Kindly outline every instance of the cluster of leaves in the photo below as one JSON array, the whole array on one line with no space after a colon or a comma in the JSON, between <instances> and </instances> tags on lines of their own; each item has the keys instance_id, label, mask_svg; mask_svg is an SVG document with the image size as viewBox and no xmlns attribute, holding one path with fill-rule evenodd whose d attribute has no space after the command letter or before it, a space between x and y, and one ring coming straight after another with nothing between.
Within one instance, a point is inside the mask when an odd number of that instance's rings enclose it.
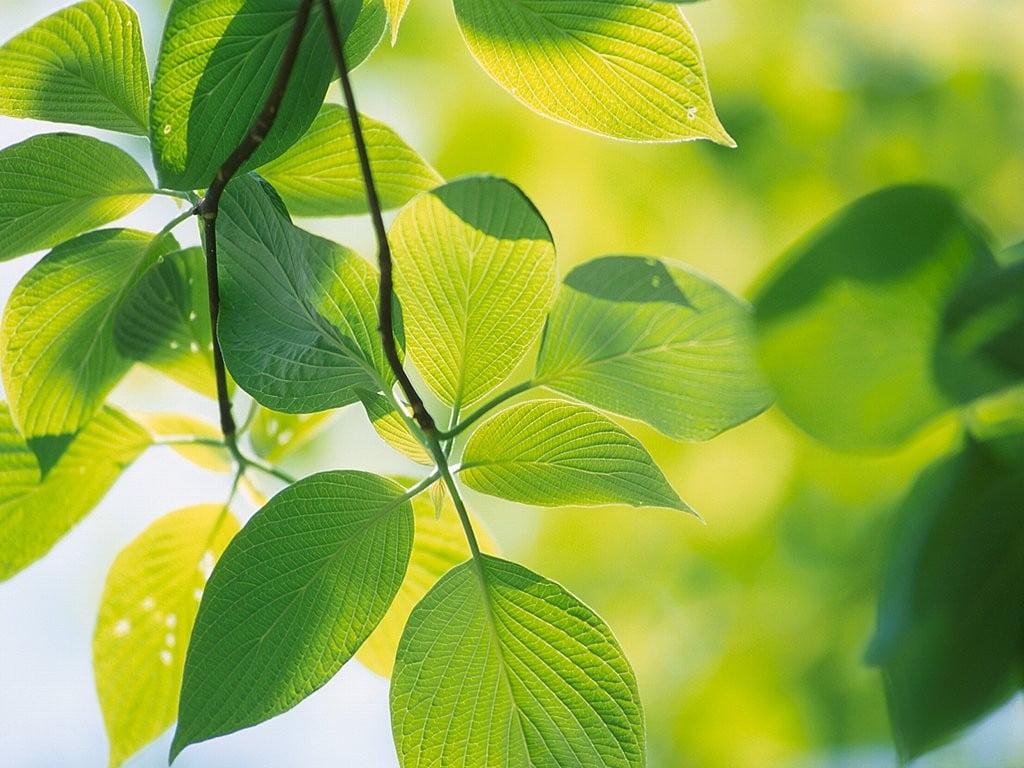
<instances>
[{"instance_id":1,"label":"cluster of leaves","mask_svg":"<svg viewBox=\"0 0 1024 768\"><path fill-rule=\"evenodd\" d=\"M389 128L323 103L332 75L326 6L286 0L174 0L151 89L136 14L120 0L85 0L36 24L0 48L0 112L147 136L160 186L125 152L96 138L44 133L0 152L0 258L52 248L18 283L3 314L0 366L9 403L0 414L0 577L7 578L41 557L94 506L124 469L152 444L171 445L202 466L235 472L228 502L175 511L157 520L118 556L107 580L94 641L97 687L111 742L111 765L118 765L179 718L171 758L190 744L253 725L288 709L321 686L354 654L392 680L394 738L403 765L643 765L644 724L633 672L606 624L564 588L496 555L464 505L459 484L493 496L539 506L621 504L689 510L639 441L606 414L642 420L676 439L705 440L767 408L770 394L756 372L751 307L679 263L634 256L607 256L577 267L557 285L555 243L541 215L522 192L506 180L480 176L445 181ZM517 98L544 114L594 132L634 141L730 140L714 115L695 38L676 7L628 1L455 0L466 43L485 69ZM336 409L360 402L382 439L427 468L418 480L334 468L294 481L274 465ZM220 351L233 379L257 404L237 435L175 413L130 417L105 402L135 363L145 364L206 395L230 403L218 366ZM388 234L395 258L395 326L378 328L378 272L353 251L296 227L291 216L337 216L368 212L358 139L365 138L383 207L402 207ZM196 190L211 187L268 102L299 9L309 12L276 120L219 199L215 249L181 248L171 231L202 208ZM351 66L371 53L390 24L394 40L406 2L333 0ZM446 430L426 428L394 392L399 369L387 358L388 333L429 390ZM157 193L184 200L188 207L159 233L103 228ZM242 528L230 507L238 487L247 487L261 508ZM251 470L274 475L287 486L265 504L247 478ZM540 339L533 376L497 392ZM556 395L499 406L538 387Z\"/></svg>"},{"instance_id":2,"label":"cluster of leaves","mask_svg":"<svg viewBox=\"0 0 1024 768\"><path fill-rule=\"evenodd\" d=\"M888 188L850 204L792 249L768 277L755 300L759 360L783 411L801 428L826 443L847 450L891 450L942 416L954 412L964 425L958 450L923 471L898 510L868 660L881 668L898 748L909 759L942 743L1024 686L1024 537L1024 248L1018 246L994 253L982 228L945 191L924 185Z\"/></svg>"}]
</instances>

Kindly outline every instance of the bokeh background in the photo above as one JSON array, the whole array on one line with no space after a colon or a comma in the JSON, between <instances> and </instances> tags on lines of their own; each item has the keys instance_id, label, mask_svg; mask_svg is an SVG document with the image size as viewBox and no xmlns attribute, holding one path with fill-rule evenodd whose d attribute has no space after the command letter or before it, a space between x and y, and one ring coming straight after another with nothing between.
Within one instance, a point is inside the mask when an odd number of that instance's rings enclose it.
<instances>
[{"instance_id":1,"label":"bokeh background","mask_svg":"<svg viewBox=\"0 0 1024 768\"><path fill-rule=\"evenodd\" d=\"M392 125L446 177L484 171L509 177L523 188L549 220L563 268L608 253L643 253L688 262L738 294L747 295L784 249L839 206L878 187L904 181L932 181L951 187L1002 246L1024 238L1024 2L1008 0L713 0L684 8L701 41L716 107L740 148L730 150L708 144L631 145L591 136L534 115L487 78L462 44L449 1L412 0L396 48L385 42L355 76L361 110ZM615 630L636 670L647 713L651 768L868 768L896 766L879 674L863 664L894 507L919 469L952 447L957 429L948 419L932 424L894 454L838 454L806 438L775 409L707 444L680 445L630 423L705 524L669 511L625 508L534 510L475 496L470 499L508 556L561 583L598 610ZM0 586L0 763L14 768L106 765L106 742L91 673L91 637L105 573L116 553L156 517L181 506L224 499L231 478L199 470L165 448L148 451L90 516L41 561ZM186 768L244 766L396 766L387 713L387 683L352 662L326 687L291 712L256 728L188 749L176 764ZM922 768L1024 766L1024 702L1019 696L951 744L917 761ZM402 473L411 467L387 450L353 408L289 462L296 473L329 466ZM140 369L114 394L128 408L184 411L215 420L214 404ZM0 1L0 38L5 39L65 3L60 0ZM301 222L373 257L372 235L365 220ZM165 2L137 0L151 68L155 63ZM126 218L127 225L155 231L175 212L174 204L158 199ZM0 147L53 126L0 118ZM133 768L166 765L167 735L129 762ZM5 297L35 258L0 264L0 289ZM83 130L118 142L151 168L143 141ZM196 242L184 228L178 239Z\"/></svg>"}]
</instances>

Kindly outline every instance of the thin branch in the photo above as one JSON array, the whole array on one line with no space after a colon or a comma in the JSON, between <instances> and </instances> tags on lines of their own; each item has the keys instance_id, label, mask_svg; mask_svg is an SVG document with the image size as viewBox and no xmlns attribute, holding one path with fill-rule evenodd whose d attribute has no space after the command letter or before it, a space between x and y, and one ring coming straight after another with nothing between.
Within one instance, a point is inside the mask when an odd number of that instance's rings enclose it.
<instances>
[{"instance_id":1,"label":"thin branch","mask_svg":"<svg viewBox=\"0 0 1024 768\"><path fill-rule=\"evenodd\" d=\"M236 442L236 427L231 410L231 400L228 392L226 369L217 333L220 299L217 259L216 224L220 199L228 182L259 147L274 123L296 60L300 43L306 28L313 0L301 0L291 34L287 42L275 80L263 108L240 143L218 170L204 197L192 211L203 218L210 316L213 340L213 354L221 428L229 448L236 459L241 459Z\"/></svg>"},{"instance_id":2,"label":"thin branch","mask_svg":"<svg viewBox=\"0 0 1024 768\"><path fill-rule=\"evenodd\" d=\"M369 208L378 246L378 257L380 272L378 311L379 330L386 359L410 406L414 419L427 436L436 433L436 425L406 372L399 356L394 334L392 257L382 216L382 210L373 178L368 154L336 20L330 0L320 0L330 45L342 87L364 183Z\"/></svg>"}]
</instances>

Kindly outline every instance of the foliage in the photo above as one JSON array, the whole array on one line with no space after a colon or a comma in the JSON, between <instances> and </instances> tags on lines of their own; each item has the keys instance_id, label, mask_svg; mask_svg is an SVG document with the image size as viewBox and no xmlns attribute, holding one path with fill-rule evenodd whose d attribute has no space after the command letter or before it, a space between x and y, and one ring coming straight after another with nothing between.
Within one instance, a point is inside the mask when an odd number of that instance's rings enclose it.
<instances>
[{"instance_id":1,"label":"foliage","mask_svg":"<svg viewBox=\"0 0 1024 768\"><path fill-rule=\"evenodd\" d=\"M795 424L838 448L894 450L951 411L966 424L957 449L937 459L901 505L869 659L883 669L898 746L909 757L940 743L1021 687L1021 616L999 600L1020 593L1020 398L1024 325L1020 262L991 252L990 238L950 194L931 187L898 187L858 200L803 240L767 275L752 307L688 266L666 259L611 254L576 266L558 283L552 229L528 197L510 181L480 174L445 180L390 127L363 115L355 128L341 106L323 103L332 75L328 26L314 2L275 121L230 176L216 215L216 246L181 250L170 231L203 208L201 199L260 120L301 2L294 0L173 0L151 90L136 16L120 0L85 0L36 24L1 48L0 114L82 124L148 137L159 184L117 147L85 136L46 133L0 151L0 259L53 248L20 282L4 313L0 362L7 397L0 468L0 562L6 579L51 549L149 445L170 445L201 466L236 473L228 501L169 513L128 546L112 567L95 637L95 672L116 766L178 718L173 750L263 721L297 704L354 655L393 680L391 703L395 741L403 765L537 765L642 765L647 745L636 677L606 623L560 585L497 556L461 497L462 486L513 502L542 506L634 505L691 511L644 446L616 417L640 421L675 440L707 440L758 415L774 397ZM554 120L613 138L649 143L704 138L733 145L712 106L700 50L679 9L664 3L455 0L457 23L473 56L516 99ZM295 481L278 466L338 409L359 402L383 440L427 468L419 480L332 469ZM211 397L252 396L253 412L236 434L180 414L128 417L104 402L137 362ZM388 235L395 263L394 323L380 324L381 275L353 250L297 226L291 218L372 214L358 143L363 137L382 208L400 209ZM333 5L352 67L369 55L389 29L394 43L408 2L335 0ZM155 194L187 201L188 207L159 234L103 228ZM251 490L252 475L274 476L285 485L234 537L235 489ZM436 430L425 427L387 349L388 337L425 392ZM977 655L949 680L943 674L968 654ZM207 289L220 301L212 326ZM543 387L547 395L503 404ZM217 375L221 349L231 379Z\"/></svg>"}]
</instances>

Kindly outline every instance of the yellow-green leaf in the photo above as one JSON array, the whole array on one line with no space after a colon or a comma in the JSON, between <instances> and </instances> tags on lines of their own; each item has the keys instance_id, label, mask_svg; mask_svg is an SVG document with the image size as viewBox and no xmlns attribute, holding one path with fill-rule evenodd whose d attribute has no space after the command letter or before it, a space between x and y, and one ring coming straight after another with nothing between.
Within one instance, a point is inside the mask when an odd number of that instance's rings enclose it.
<instances>
[{"instance_id":1,"label":"yellow-green leaf","mask_svg":"<svg viewBox=\"0 0 1024 768\"><path fill-rule=\"evenodd\" d=\"M98 696L110 743L109 767L116 768L169 727L176 718L185 653L202 594L213 565L239 527L235 518L221 505L207 504L174 511L156 520L118 555L108 573L93 641L93 666Z\"/></svg>"}]
</instances>

